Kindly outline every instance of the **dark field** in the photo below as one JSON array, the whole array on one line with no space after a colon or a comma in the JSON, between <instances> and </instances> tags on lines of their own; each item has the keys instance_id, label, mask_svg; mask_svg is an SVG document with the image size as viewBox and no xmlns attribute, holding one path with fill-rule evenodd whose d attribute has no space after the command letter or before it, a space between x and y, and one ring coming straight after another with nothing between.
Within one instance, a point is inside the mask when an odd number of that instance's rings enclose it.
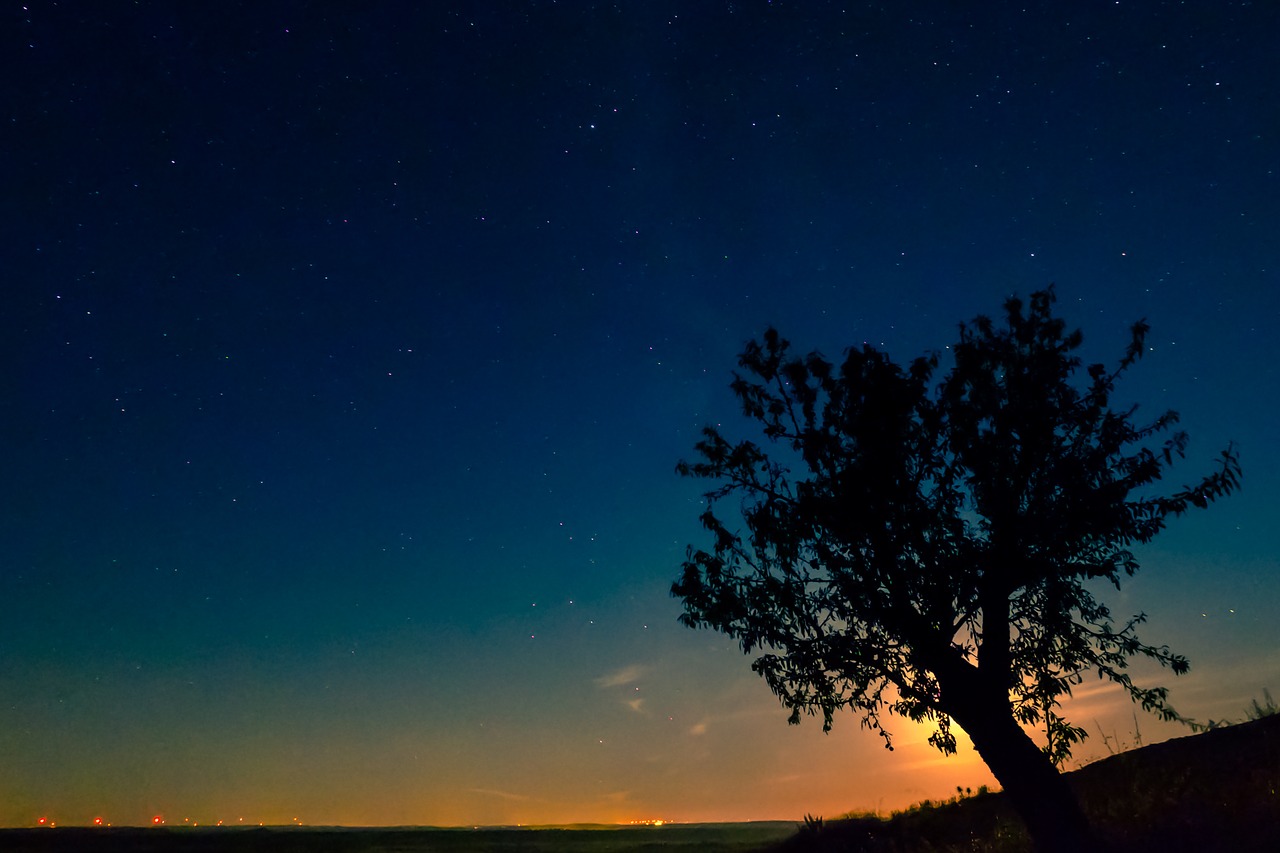
<instances>
[{"instance_id":1,"label":"dark field","mask_svg":"<svg viewBox=\"0 0 1280 853\"><path fill-rule=\"evenodd\" d=\"M329 853L553 853L641 853L645 851L688 851L692 853L735 853L758 850L794 833L797 825L790 822L762 822L742 824L705 824L638 827L563 829L463 829L223 828L75 828L0 830L0 850L8 852L83 851L87 853L151 853Z\"/></svg>"}]
</instances>

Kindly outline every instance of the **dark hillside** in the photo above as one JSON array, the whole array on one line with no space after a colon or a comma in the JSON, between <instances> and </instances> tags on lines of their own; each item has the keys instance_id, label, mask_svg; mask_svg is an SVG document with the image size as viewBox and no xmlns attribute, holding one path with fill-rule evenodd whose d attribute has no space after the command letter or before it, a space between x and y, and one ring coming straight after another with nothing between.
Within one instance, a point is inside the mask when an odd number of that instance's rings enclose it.
<instances>
[{"instance_id":1,"label":"dark hillside","mask_svg":"<svg viewBox=\"0 0 1280 853\"><path fill-rule=\"evenodd\" d=\"M1280 714L1172 740L1109 757L1067 775L1088 815L1116 850L1135 853L1272 853L1280 849ZM805 826L794 836L771 849L777 853L802 853L836 851L851 853L929 853L1031 850L1019 821L1000 793L991 793L940 805L924 804L887 819L864 817L830 821L820 828Z\"/></svg>"},{"instance_id":2,"label":"dark hillside","mask_svg":"<svg viewBox=\"0 0 1280 853\"><path fill-rule=\"evenodd\" d=\"M1114 834L1133 849L1207 851L1280 851L1280 714L1173 740L1108 757L1070 774L1085 809L1099 826L1114 828Z\"/></svg>"}]
</instances>

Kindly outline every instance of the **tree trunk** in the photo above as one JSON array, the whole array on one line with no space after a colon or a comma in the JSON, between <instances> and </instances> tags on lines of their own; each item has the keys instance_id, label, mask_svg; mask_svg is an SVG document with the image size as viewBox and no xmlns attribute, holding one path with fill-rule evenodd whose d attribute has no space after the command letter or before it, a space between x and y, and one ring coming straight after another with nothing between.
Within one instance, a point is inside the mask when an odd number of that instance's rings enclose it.
<instances>
[{"instance_id":1,"label":"tree trunk","mask_svg":"<svg viewBox=\"0 0 1280 853\"><path fill-rule=\"evenodd\" d=\"M968 701L951 715L971 738L976 749L1004 790L1010 802L1023 819L1038 853L1076 853L1106 849L1093 834L1070 786L1048 757L1018 725L1013 718L1007 703Z\"/></svg>"}]
</instances>

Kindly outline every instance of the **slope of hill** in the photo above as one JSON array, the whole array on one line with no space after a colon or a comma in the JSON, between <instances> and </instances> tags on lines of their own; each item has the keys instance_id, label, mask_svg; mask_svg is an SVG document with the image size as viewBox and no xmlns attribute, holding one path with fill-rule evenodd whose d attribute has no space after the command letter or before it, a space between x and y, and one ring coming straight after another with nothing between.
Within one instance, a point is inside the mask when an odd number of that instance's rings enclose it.
<instances>
[{"instance_id":1,"label":"slope of hill","mask_svg":"<svg viewBox=\"0 0 1280 853\"><path fill-rule=\"evenodd\" d=\"M1088 816L1114 849L1131 853L1247 853L1280 851L1280 714L1173 740L1109 757L1067 774ZM770 849L778 853L917 853L1030 851L1030 846L1019 820L1000 793L986 793L940 805L925 804L889 818L856 817L806 825L793 837Z\"/></svg>"}]
</instances>

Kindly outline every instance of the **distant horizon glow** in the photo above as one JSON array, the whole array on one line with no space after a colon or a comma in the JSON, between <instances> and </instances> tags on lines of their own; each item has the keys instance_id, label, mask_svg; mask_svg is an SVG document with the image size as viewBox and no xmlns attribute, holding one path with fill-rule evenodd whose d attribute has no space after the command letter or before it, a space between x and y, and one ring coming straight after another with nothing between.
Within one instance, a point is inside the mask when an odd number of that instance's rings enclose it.
<instances>
[{"instance_id":1,"label":"distant horizon glow","mask_svg":"<svg viewBox=\"0 0 1280 853\"><path fill-rule=\"evenodd\" d=\"M672 811L659 818L628 815L623 809L573 808L556 813L551 820L535 818L481 823L449 819L419 822L391 819L310 822L284 808L268 806L259 809L247 808L233 820L209 808L168 809L150 817L126 818L99 825L127 827L160 826L171 827L295 826L365 828L418 827L448 829L499 827L598 825L625 826L801 821L804 814L820 813L829 818L850 814L877 814L885 817L926 800L947 800L961 790L1001 790L958 726L959 753L946 757L926 743L931 728L922 723L896 726L895 748L886 767L892 776L910 780L920 795L893 799L880 797L872 804L825 810L770 814L744 813L731 808L699 814ZM1072 770L1109 755L1168 739L1194 735L1192 729L1146 717L1111 685L1086 682L1070 702L1079 706L1076 722L1091 723L1092 734L1065 769ZM57 816L43 813L35 825L60 826L93 826L106 811L89 809ZM859 730L856 735L882 753L879 738ZM503 791L473 791L474 794L509 798ZM1242 722L1248 704L1244 704L1235 719ZM185 815L179 822L164 817L173 814ZM801 727L785 727L784 732L799 732ZM834 733L824 736L818 731L816 739L834 737ZM1126 708L1132 712L1126 720Z\"/></svg>"}]
</instances>

